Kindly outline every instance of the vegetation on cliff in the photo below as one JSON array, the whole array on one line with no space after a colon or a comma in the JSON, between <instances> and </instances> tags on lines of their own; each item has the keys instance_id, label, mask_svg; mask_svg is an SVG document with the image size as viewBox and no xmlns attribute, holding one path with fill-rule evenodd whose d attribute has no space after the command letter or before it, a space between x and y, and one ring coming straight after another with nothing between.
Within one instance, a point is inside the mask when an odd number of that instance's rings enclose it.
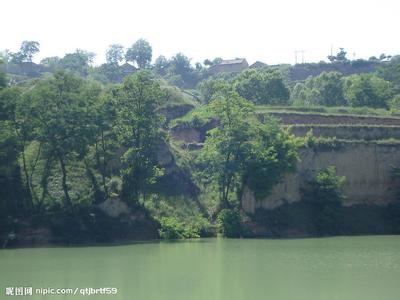
<instances>
[{"instance_id":1,"label":"vegetation on cliff","mask_svg":"<svg viewBox=\"0 0 400 300\"><path fill-rule=\"evenodd\" d=\"M331 58L331 64L292 66L266 66L237 73L213 74L209 68L221 62L219 58L192 65L190 59L181 52L169 59L159 56L152 65L152 47L142 38L126 50L119 44L111 45L106 54L106 64L93 66L94 53L78 49L62 58L54 57L44 58L38 66L31 61L41 45L34 41L24 41L19 52L6 55L2 69L11 73L0 72L0 236L5 239L9 233L25 231L30 228L50 228L54 240L61 242L102 241L129 238L188 238L213 235L217 232L232 237L251 235L252 220L268 225L276 235L279 228L270 223L281 211L265 212L267 221L244 213L241 208L243 189L250 189L257 199L265 198L286 173L295 171L298 147L324 147L335 149L341 145L335 138L315 137L310 133L303 138L297 138L268 114L272 112L337 115L359 114L388 116L398 114L400 92L398 56L379 61L355 62L345 59L345 52ZM342 212L340 186L343 181L332 168L320 172L309 186L302 203L319 216L306 231L315 234L334 234L343 232L333 226L338 222L336 212ZM177 128L197 129L201 137L193 145L171 138L170 133ZM302 80L294 76L300 66L311 75ZM365 74L357 68L374 65ZM348 71L340 73L341 66Z\"/></svg>"}]
</instances>

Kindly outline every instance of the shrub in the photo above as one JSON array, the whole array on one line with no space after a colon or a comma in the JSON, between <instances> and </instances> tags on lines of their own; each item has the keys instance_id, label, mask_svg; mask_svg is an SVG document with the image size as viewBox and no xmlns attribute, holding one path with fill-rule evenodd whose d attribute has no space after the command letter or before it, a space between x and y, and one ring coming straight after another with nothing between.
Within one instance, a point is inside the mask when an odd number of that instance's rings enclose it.
<instances>
[{"instance_id":1,"label":"shrub","mask_svg":"<svg viewBox=\"0 0 400 300\"><path fill-rule=\"evenodd\" d=\"M360 75L353 75L346 78L344 86L344 91L345 97L350 105L354 107L366 106L376 108L387 108L388 104L388 101L392 98L393 94L391 83L372 74L362 74Z\"/></svg>"},{"instance_id":2,"label":"shrub","mask_svg":"<svg viewBox=\"0 0 400 300\"><path fill-rule=\"evenodd\" d=\"M173 239L195 238L199 238L201 232L204 228L199 224L192 225L190 224L186 224L180 221L174 217L163 217L159 219L161 229L160 227L159 232L160 238L172 240Z\"/></svg>"},{"instance_id":3,"label":"shrub","mask_svg":"<svg viewBox=\"0 0 400 300\"><path fill-rule=\"evenodd\" d=\"M235 86L236 90L240 96L256 104L287 104L290 97L290 92L285 83L281 73L279 71L271 70L265 70L261 71L253 69L249 69L239 74L235 79Z\"/></svg>"},{"instance_id":4,"label":"shrub","mask_svg":"<svg viewBox=\"0 0 400 300\"><path fill-rule=\"evenodd\" d=\"M184 238L183 231L184 233L184 228L183 224L173 217L164 217L159 220L161 228L160 227L159 232L160 238L165 239L180 239Z\"/></svg>"},{"instance_id":5,"label":"shrub","mask_svg":"<svg viewBox=\"0 0 400 300\"><path fill-rule=\"evenodd\" d=\"M344 184L345 180L345 176L338 176L336 172L336 168L334 166L330 166L325 169L320 170L312 181L308 182L308 185L305 190L305 200L316 203L337 202L343 200L343 196L341 190Z\"/></svg>"},{"instance_id":6,"label":"shrub","mask_svg":"<svg viewBox=\"0 0 400 300\"><path fill-rule=\"evenodd\" d=\"M238 210L236 209L222 209L218 215L217 220L218 231L225 237L229 237L231 238L236 237L240 237L242 232L242 225L241 216Z\"/></svg>"},{"instance_id":7,"label":"shrub","mask_svg":"<svg viewBox=\"0 0 400 300\"><path fill-rule=\"evenodd\" d=\"M307 187L303 191L303 200L310 204L313 208L317 217L315 220L315 226L317 234L335 234L339 233L340 227L341 203L344 198L342 192L342 188L345 182L345 176L337 176L336 169L333 165L329 167L318 172L318 173L314 179L308 183Z\"/></svg>"}]
</instances>

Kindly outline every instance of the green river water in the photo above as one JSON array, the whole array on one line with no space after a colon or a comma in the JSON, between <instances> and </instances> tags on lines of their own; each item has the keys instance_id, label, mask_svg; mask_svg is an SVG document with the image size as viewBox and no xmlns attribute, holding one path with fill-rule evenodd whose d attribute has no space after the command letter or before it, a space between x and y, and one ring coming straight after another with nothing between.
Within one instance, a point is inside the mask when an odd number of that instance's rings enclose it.
<instances>
[{"instance_id":1,"label":"green river water","mask_svg":"<svg viewBox=\"0 0 400 300\"><path fill-rule=\"evenodd\" d=\"M400 300L400 236L368 236L366 237L345 237L277 240L263 239L203 239L191 241L142 243L118 246L47 248L0 250L0 299L64 299L183 300L213 300L259 299L282 300ZM77 291L75 295L42 295L35 292L39 288L70 288ZM117 288L116 295L81 295L83 288L102 288L105 287ZM6 296L6 287L33 287L32 296Z\"/></svg>"}]
</instances>

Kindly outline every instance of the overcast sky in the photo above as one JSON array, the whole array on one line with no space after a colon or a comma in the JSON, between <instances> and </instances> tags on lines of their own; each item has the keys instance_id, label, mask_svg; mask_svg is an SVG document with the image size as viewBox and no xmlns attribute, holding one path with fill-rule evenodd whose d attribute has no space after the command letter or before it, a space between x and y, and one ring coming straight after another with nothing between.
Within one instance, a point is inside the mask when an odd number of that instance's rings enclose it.
<instances>
[{"instance_id":1,"label":"overcast sky","mask_svg":"<svg viewBox=\"0 0 400 300\"><path fill-rule=\"evenodd\" d=\"M17 51L22 40L39 40L41 52L34 61L49 56L61 56L78 48L97 53L96 64L104 61L105 51L110 44L119 43L127 47L140 38L148 39L153 48L153 59L162 54L169 57L181 51L195 62L219 56L226 59L244 56L251 63L258 60L271 64L282 63L294 63L296 50L304 50L304 59L308 62L325 60L332 47L335 53L341 46L347 50L349 58L367 58L373 55L378 56L382 53L391 54L400 54L399 30L400 26L399 14L400 10L400 0L335 0L331 1L319 0L171 0L157 1L153 0L10 0L0 2L0 50L7 49ZM297 59L301 63L301 53Z\"/></svg>"}]
</instances>

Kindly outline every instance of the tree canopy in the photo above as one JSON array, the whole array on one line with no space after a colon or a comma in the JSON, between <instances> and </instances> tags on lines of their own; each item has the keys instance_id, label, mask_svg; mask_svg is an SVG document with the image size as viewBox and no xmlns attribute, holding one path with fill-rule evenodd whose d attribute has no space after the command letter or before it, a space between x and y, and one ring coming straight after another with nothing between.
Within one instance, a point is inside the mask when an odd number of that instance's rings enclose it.
<instances>
[{"instance_id":1,"label":"tree canopy","mask_svg":"<svg viewBox=\"0 0 400 300\"><path fill-rule=\"evenodd\" d=\"M236 90L240 96L256 104L280 104L282 105L288 103L290 96L290 92L286 85L280 72L273 70L262 70L250 69L241 73L235 78L234 82Z\"/></svg>"},{"instance_id":2,"label":"tree canopy","mask_svg":"<svg viewBox=\"0 0 400 300\"><path fill-rule=\"evenodd\" d=\"M393 90L392 90L390 82L384 80L373 74L361 74L359 75L353 75L346 78L344 85L344 94L347 100L350 105L355 107L360 106L366 106L376 108L388 108L388 102L393 95Z\"/></svg>"},{"instance_id":3,"label":"tree canopy","mask_svg":"<svg viewBox=\"0 0 400 300\"><path fill-rule=\"evenodd\" d=\"M125 55L125 58L127 61L136 62L136 63L140 69L144 69L150 64L152 57L152 48L149 43L149 42L144 39L138 39L129 49L128 47L127 51Z\"/></svg>"},{"instance_id":4,"label":"tree canopy","mask_svg":"<svg viewBox=\"0 0 400 300\"><path fill-rule=\"evenodd\" d=\"M39 42L35 41L23 41L20 47L20 48L19 52L15 53L11 53L11 58L12 62L16 63L27 62L32 62L33 57L39 50L40 45Z\"/></svg>"},{"instance_id":5,"label":"tree canopy","mask_svg":"<svg viewBox=\"0 0 400 300\"><path fill-rule=\"evenodd\" d=\"M125 56L124 52L124 48L122 45L118 44L111 44L106 52L106 60L108 64L112 64L117 65L121 62L122 62Z\"/></svg>"},{"instance_id":6,"label":"tree canopy","mask_svg":"<svg viewBox=\"0 0 400 300\"><path fill-rule=\"evenodd\" d=\"M240 201L244 186L250 187L258 198L269 193L273 185L277 183L283 174L294 169L297 159L297 146L288 133L280 128L276 121L269 119L264 123L260 122L255 114L254 107L250 102L241 97L235 92L227 88L220 90L210 104L210 108L218 119L218 126L209 133L199 157L199 161L205 168L204 175L215 181L219 187L220 197L220 208L226 208L231 206L233 195L237 194Z\"/></svg>"},{"instance_id":7,"label":"tree canopy","mask_svg":"<svg viewBox=\"0 0 400 300\"><path fill-rule=\"evenodd\" d=\"M122 196L129 204L137 203L141 197L145 199L149 191L151 185L155 183L158 177L162 174L162 170L158 167L156 158L158 145L163 142L163 135L161 129L163 118L155 112L156 108L161 104L163 94L159 84L154 79L150 73L145 71L141 71L130 77L126 78L122 86L117 92L117 97L115 102L115 106L117 115L117 134L120 142L127 149L122 157L122 166L121 173L123 181L122 192Z\"/></svg>"},{"instance_id":8,"label":"tree canopy","mask_svg":"<svg viewBox=\"0 0 400 300\"><path fill-rule=\"evenodd\" d=\"M301 100L304 104L323 105L332 106L345 105L346 102L343 91L343 84L344 82L342 74L338 72L324 72L319 75L314 77L310 77L303 83L297 83L293 89L292 98L295 100Z\"/></svg>"}]
</instances>

